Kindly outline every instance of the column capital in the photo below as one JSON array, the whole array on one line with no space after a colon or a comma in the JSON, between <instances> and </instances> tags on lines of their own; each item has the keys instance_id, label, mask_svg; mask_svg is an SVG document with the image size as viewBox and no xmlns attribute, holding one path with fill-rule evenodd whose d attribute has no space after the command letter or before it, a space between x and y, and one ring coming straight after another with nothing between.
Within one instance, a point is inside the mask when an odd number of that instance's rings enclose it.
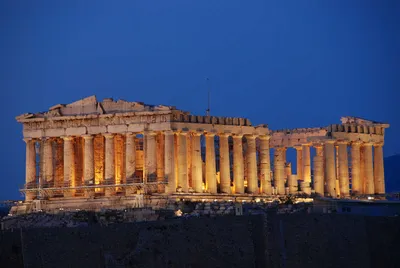
<instances>
[{"instance_id":1,"label":"column capital","mask_svg":"<svg viewBox=\"0 0 400 268\"><path fill-rule=\"evenodd\" d=\"M71 141L75 138L72 136L62 136L61 138L65 141Z\"/></svg>"},{"instance_id":2,"label":"column capital","mask_svg":"<svg viewBox=\"0 0 400 268\"><path fill-rule=\"evenodd\" d=\"M231 136L235 139L242 139L243 138L243 134L234 134Z\"/></svg>"},{"instance_id":3,"label":"column capital","mask_svg":"<svg viewBox=\"0 0 400 268\"><path fill-rule=\"evenodd\" d=\"M227 133L223 132L225 133L218 133L218 136L221 137L228 137L232 135L231 133Z\"/></svg>"},{"instance_id":4,"label":"column capital","mask_svg":"<svg viewBox=\"0 0 400 268\"><path fill-rule=\"evenodd\" d=\"M94 136L92 135L85 134L87 135L81 135L81 137L85 140L90 140L94 138Z\"/></svg>"},{"instance_id":5,"label":"column capital","mask_svg":"<svg viewBox=\"0 0 400 268\"><path fill-rule=\"evenodd\" d=\"M207 132L206 131L205 136L214 137L216 134L217 133L211 132Z\"/></svg>"},{"instance_id":6,"label":"column capital","mask_svg":"<svg viewBox=\"0 0 400 268\"><path fill-rule=\"evenodd\" d=\"M285 146L279 146L275 147L275 150L284 151L287 149Z\"/></svg>"},{"instance_id":7,"label":"column capital","mask_svg":"<svg viewBox=\"0 0 400 268\"><path fill-rule=\"evenodd\" d=\"M351 144L353 146L361 146L362 145L362 141L358 140L356 141L352 141Z\"/></svg>"},{"instance_id":8,"label":"column capital","mask_svg":"<svg viewBox=\"0 0 400 268\"><path fill-rule=\"evenodd\" d=\"M375 144L374 142L374 147L383 147L384 143L382 142L376 142Z\"/></svg>"},{"instance_id":9,"label":"column capital","mask_svg":"<svg viewBox=\"0 0 400 268\"><path fill-rule=\"evenodd\" d=\"M322 143L318 142L320 143L314 143L312 146L315 148L322 148L323 147L323 143Z\"/></svg>"},{"instance_id":10,"label":"column capital","mask_svg":"<svg viewBox=\"0 0 400 268\"><path fill-rule=\"evenodd\" d=\"M349 143L349 141L343 140L339 140L335 143L338 145L348 145Z\"/></svg>"},{"instance_id":11,"label":"column capital","mask_svg":"<svg viewBox=\"0 0 400 268\"><path fill-rule=\"evenodd\" d=\"M257 137L257 135L255 134L246 134L245 137L247 139L256 139Z\"/></svg>"},{"instance_id":12,"label":"column capital","mask_svg":"<svg viewBox=\"0 0 400 268\"><path fill-rule=\"evenodd\" d=\"M302 150L303 149L302 145L294 145L293 148L297 150Z\"/></svg>"},{"instance_id":13,"label":"column capital","mask_svg":"<svg viewBox=\"0 0 400 268\"><path fill-rule=\"evenodd\" d=\"M335 144L337 141L333 139L328 139L330 140L326 140L325 143L326 144Z\"/></svg>"},{"instance_id":14,"label":"column capital","mask_svg":"<svg viewBox=\"0 0 400 268\"><path fill-rule=\"evenodd\" d=\"M128 136L132 136L135 134L132 132L125 132L125 135Z\"/></svg>"},{"instance_id":15,"label":"column capital","mask_svg":"<svg viewBox=\"0 0 400 268\"><path fill-rule=\"evenodd\" d=\"M193 136L199 136L203 135L203 132L201 131L190 131L190 134Z\"/></svg>"},{"instance_id":16,"label":"column capital","mask_svg":"<svg viewBox=\"0 0 400 268\"><path fill-rule=\"evenodd\" d=\"M361 145L365 147L366 146L372 146L375 144L372 142L365 142Z\"/></svg>"},{"instance_id":17,"label":"column capital","mask_svg":"<svg viewBox=\"0 0 400 268\"><path fill-rule=\"evenodd\" d=\"M109 139L114 138L115 134L113 133L103 133L103 136L107 139Z\"/></svg>"},{"instance_id":18,"label":"column capital","mask_svg":"<svg viewBox=\"0 0 400 268\"><path fill-rule=\"evenodd\" d=\"M155 131L149 130L145 130L143 133L143 135L154 136L158 135L157 134L157 132Z\"/></svg>"},{"instance_id":19,"label":"column capital","mask_svg":"<svg viewBox=\"0 0 400 268\"><path fill-rule=\"evenodd\" d=\"M175 133L175 131L173 130L165 130L167 131L163 131L164 135L174 135Z\"/></svg>"},{"instance_id":20,"label":"column capital","mask_svg":"<svg viewBox=\"0 0 400 268\"><path fill-rule=\"evenodd\" d=\"M187 131L186 131L180 130L182 131L178 131L177 134L184 136L186 136L190 133Z\"/></svg>"},{"instance_id":21,"label":"column capital","mask_svg":"<svg viewBox=\"0 0 400 268\"><path fill-rule=\"evenodd\" d=\"M35 141L34 140L33 138L23 138L23 140L26 144L27 143L31 141Z\"/></svg>"},{"instance_id":22,"label":"column capital","mask_svg":"<svg viewBox=\"0 0 400 268\"><path fill-rule=\"evenodd\" d=\"M259 135L258 138L262 140L270 140L271 136L267 134L262 134L264 135Z\"/></svg>"}]
</instances>

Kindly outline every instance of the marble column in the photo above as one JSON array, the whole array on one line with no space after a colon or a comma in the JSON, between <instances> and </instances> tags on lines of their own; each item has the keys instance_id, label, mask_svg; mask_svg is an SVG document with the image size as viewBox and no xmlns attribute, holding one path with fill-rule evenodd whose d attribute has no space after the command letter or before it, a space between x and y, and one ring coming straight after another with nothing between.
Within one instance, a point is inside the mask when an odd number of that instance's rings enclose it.
<instances>
[{"instance_id":1,"label":"marble column","mask_svg":"<svg viewBox=\"0 0 400 268\"><path fill-rule=\"evenodd\" d=\"M127 134L126 132L125 151L125 161L126 179L125 183L133 183L135 177L136 167L136 149L135 136L137 136L133 133L129 132Z\"/></svg>"},{"instance_id":2,"label":"marble column","mask_svg":"<svg viewBox=\"0 0 400 268\"><path fill-rule=\"evenodd\" d=\"M165 170L164 163L164 147L165 149L164 140L164 134L160 131L156 136L156 167L157 173L156 171L157 177L157 183L158 181L157 189L158 193L164 193L165 191L165 184L164 186L165 177L164 168Z\"/></svg>"},{"instance_id":3,"label":"marble column","mask_svg":"<svg viewBox=\"0 0 400 268\"><path fill-rule=\"evenodd\" d=\"M254 135L248 135L246 136L247 146L246 156L247 164L247 179L248 181L247 192L251 194L257 194L258 192L257 170L256 149L256 136Z\"/></svg>"},{"instance_id":4,"label":"marble column","mask_svg":"<svg viewBox=\"0 0 400 268\"><path fill-rule=\"evenodd\" d=\"M53 155L53 141L51 138L47 138L43 140L44 144L43 154L44 160L43 158L44 166L44 178L45 184L44 182L44 187L54 187L54 176Z\"/></svg>"},{"instance_id":5,"label":"marble column","mask_svg":"<svg viewBox=\"0 0 400 268\"><path fill-rule=\"evenodd\" d=\"M294 146L294 147L296 150L296 167L297 177L299 180L303 180L303 161L302 156L303 158L303 153L302 151L303 147L301 146Z\"/></svg>"},{"instance_id":6,"label":"marble column","mask_svg":"<svg viewBox=\"0 0 400 268\"><path fill-rule=\"evenodd\" d=\"M75 187L75 161L74 148L73 141L74 143L74 138L70 136L65 136L64 138L63 136L64 144L64 157L63 155L64 163L64 187ZM64 197L70 197L74 195L75 191L76 190L65 190L64 193Z\"/></svg>"},{"instance_id":7,"label":"marble column","mask_svg":"<svg viewBox=\"0 0 400 268\"><path fill-rule=\"evenodd\" d=\"M94 152L93 141L94 137L91 135L83 135L84 143L84 151L83 168L84 170L83 175L84 185L87 186L94 186ZM90 188L85 190L85 197L89 197L94 195L95 188Z\"/></svg>"},{"instance_id":8,"label":"marble column","mask_svg":"<svg viewBox=\"0 0 400 268\"><path fill-rule=\"evenodd\" d=\"M346 141L338 141L338 145L339 173L339 178L340 196L341 198L345 198L349 197L350 193L349 192L349 175L348 154L348 149L347 151L348 142Z\"/></svg>"},{"instance_id":9,"label":"marble column","mask_svg":"<svg viewBox=\"0 0 400 268\"><path fill-rule=\"evenodd\" d=\"M374 184L374 178L373 163L372 146L373 144L368 142L363 144L364 152L364 168L366 184L366 190L365 194L369 195L373 195L375 193Z\"/></svg>"},{"instance_id":10,"label":"marble column","mask_svg":"<svg viewBox=\"0 0 400 268\"><path fill-rule=\"evenodd\" d=\"M156 182L156 176L157 178L156 170L157 166L156 143L156 133L151 131L146 131L144 134L145 142L144 151L145 165L144 169L145 173L145 182Z\"/></svg>"},{"instance_id":11,"label":"marble column","mask_svg":"<svg viewBox=\"0 0 400 268\"><path fill-rule=\"evenodd\" d=\"M192 132L192 177L193 187L192 185L193 190L197 193L202 193L203 191L203 186L202 175L203 177L202 168L202 164L203 164L201 156L201 147L200 138L202 133L198 132L194 132L193 134Z\"/></svg>"},{"instance_id":12,"label":"marble column","mask_svg":"<svg viewBox=\"0 0 400 268\"><path fill-rule=\"evenodd\" d=\"M268 135L261 135L260 137L259 135L260 149L260 155L259 153L260 161L260 175L261 191L259 192L269 195L273 194L272 193L271 176L270 177L271 172L270 167L270 148L269 144L270 136Z\"/></svg>"},{"instance_id":13,"label":"marble column","mask_svg":"<svg viewBox=\"0 0 400 268\"><path fill-rule=\"evenodd\" d=\"M274 157L274 184L276 189L276 193L279 195L284 195L285 193L285 183L284 179L285 175L285 160L286 148L284 147L277 147L279 148L275 148Z\"/></svg>"},{"instance_id":14,"label":"marble column","mask_svg":"<svg viewBox=\"0 0 400 268\"><path fill-rule=\"evenodd\" d=\"M361 142L357 141L353 141L351 144L351 168L352 188L352 194L357 195L362 193L362 184L360 170L360 148Z\"/></svg>"},{"instance_id":15,"label":"marble column","mask_svg":"<svg viewBox=\"0 0 400 268\"><path fill-rule=\"evenodd\" d=\"M310 144L303 144L302 147L302 162L303 166L302 170L303 180L305 182L311 183L311 169L310 150Z\"/></svg>"},{"instance_id":16,"label":"marble column","mask_svg":"<svg viewBox=\"0 0 400 268\"><path fill-rule=\"evenodd\" d=\"M365 194L366 192L366 184L365 169L365 165L364 148L361 143L360 150L360 174L361 190L361 194Z\"/></svg>"},{"instance_id":17,"label":"marble column","mask_svg":"<svg viewBox=\"0 0 400 268\"><path fill-rule=\"evenodd\" d=\"M298 186L297 175L290 174L288 178L288 182L289 194L293 195L298 193Z\"/></svg>"},{"instance_id":18,"label":"marble column","mask_svg":"<svg viewBox=\"0 0 400 268\"><path fill-rule=\"evenodd\" d=\"M385 190L384 171L383 148L383 143L378 143L374 145L374 183L375 193L378 194L385 194Z\"/></svg>"},{"instance_id":19,"label":"marble column","mask_svg":"<svg viewBox=\"0 0 400 268\"><path fill-rule=\"evenodd\" d=\"M231 185L230 170L229 151L229 147L228 142L229 134L225 133L219 134L220 152L220 187L221 193L226 193L230 194L231 192Z\"/></svg>"},{"instance_id":20,"label":"marble column","mask_svg":"<svg viewBox=\"0 0 400 268\"><path fill-rule=\"evenodd\" d=\"M244 192L244 167L243 148L242 135L234 135L233 138L233 166L234 176L235 194L243 194Z\"/></svg>"},{"instance_id":21,"label":"marble column","mask_svg":"<svg viewBox=\"0 0 400 268\"><path fill-rule=\"evenodd\" d=\"M26 161L25 182L25 188L28 189L33 188L37 188L36 179L36 159L35 142L34 140L29 138L25 138L24 140L26 144ZM33 200L36 195L36 193L27 191L25 194L25 200L28 201Z\"/></svg>"},{"instance_id":22,"label":"marble column","mask_svg":"<svg viewBox=\"0 0 400 268\"><path fill-rule=\"evenodd\" d=\"M323 145L321 144L315 144L314 146L316 150L316 154L313 159L314 163L314 190L316 194L320 196L324 196L324 166L323 149Z\"/></svg>"},{"instance_id":23,"label":"marble column","mask_svg":"<svg viewBox=\"0 0 400 268\"><path fill-rule=\"evenodd\" d=\"M206 178L207 190L209 193L216 194L217 192L217 185L216 172L215 151L214 138L215 134L213 133L206 133Z\"/></svg>"},{"instance_id":24,"label":"marble column","mask_svg":"<svg viewBox=\"0 0 400 268\"><path fill-rule=\"evenodd\" d=\"M105 133L107 134L104 134L105 140L105 173L104 171L105 180L104 180L106 185L114 185L115 183L115 164L114 143L114 134L109 133ZM106 187L105 190L105 194L106 196L110 196L115 192L115 188L113 187Z\"/></svg>"},{"instance_id":25,"label":"marble column","mask_svg":"<svg viewBox=\"0 0 400 268\"><path fill-rule=\"evenodd\" d=\"M166 193L171 194L175 193L176 191L176 178L175 173L174 142L174 132L169 130L164 132L165 138L165 150L164 154L165 156L164 160L165 170L165 176L168 183L168 185L166 188Z\"/></svg>"},{"instance_id":26,"label":"marble column","mask_svg":"<svg viewBox=\"0 0 400 268\"><path fill-rule=\"evenodd\" d=\"M180 131L182 132L177 133L178 137L178 148L177 146L178 152L178 187L182 187L182 192L188 193L188 178L187 157L187 150L186 146L187 136L187 132L186 132Z\"/></svg>"},{"instance_id":27,"label":"marble column","mask_svg":"<svg viewBox=\"0 0 400 268\"><path fill-rule=\"evenodd\" d=\"M324 147L325 159L325 176L327 188L327 194L334 198L336 198L336 176L335 155L335 140L327 140L325 143Z\"/></svg>"}]
</instances>

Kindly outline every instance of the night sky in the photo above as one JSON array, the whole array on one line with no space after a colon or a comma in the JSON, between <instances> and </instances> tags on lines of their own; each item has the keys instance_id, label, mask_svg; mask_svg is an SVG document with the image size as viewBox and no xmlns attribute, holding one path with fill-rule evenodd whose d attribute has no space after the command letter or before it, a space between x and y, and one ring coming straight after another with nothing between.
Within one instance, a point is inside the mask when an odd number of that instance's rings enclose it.
<instances>
[{"instance_id":1,"label":"night sky","mask_svg":"<svg viewBox=\"0 0 400 268\"><path fill-rule=\"evenodd\" d=\"M263 123L274 129L324 126L340 122L340 117L347 115L391 123L386 133L385 156L400 153L399 89L400 85L400 1L339 0L325 1L277 1L257 0L247 1L225 0L177 1L171 0L147 1L29 1L5 0L0 2L0 76L2 128L0 134L1 155L0 200L22 198L17 189L24 183L25 165L25 144L22 139L22 127L14 118L22 113L44 111L55 104L72 102L94 94L100 99L110 97L153 104L173 105L195 114L204 115L207 107L207 76L211 90L211 115L249 118L254 125Z\"/></svg>"}]
</instances>

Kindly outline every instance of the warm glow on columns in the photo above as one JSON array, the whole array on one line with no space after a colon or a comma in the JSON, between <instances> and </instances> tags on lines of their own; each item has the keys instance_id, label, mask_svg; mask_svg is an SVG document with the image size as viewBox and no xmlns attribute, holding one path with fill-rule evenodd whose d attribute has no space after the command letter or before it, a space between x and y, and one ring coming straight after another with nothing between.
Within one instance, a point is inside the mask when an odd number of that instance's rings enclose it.
<instances>
[{"instance_id":1,"label":"warm glow on columns","mask_svg":"<svg viewBox=\"0 0 400 268\"><path fill-rule=\"evenodd\" d=\"M202 166L203 164L201 156L201 149L200 138L202 133L198 132L194 132L193 134L192 132L192 174L193 190L198 193L202 193L203 192L202 171Z\"/></svg>"},{"instance_id":2,"label":"warm glow on columns","mask_svg":"<svg viewBox=\"0 0 400 268\"><path fill-rule=\"evenodd\" d=\"M213 133L207 133L205 134L206 140L206 183L207 191L214 194L217 193L217 183L216 172L215 151L215 147L214 140L215 134Z\"/></svg>"},{"instance_id":3,"label":"warm glow on columns","mask_svg":"<svg viewBox=\"0 0 400 268\"><path fill-rule=\"evenodd\" d=\"M176 192L176 180L175 173L174 144L174 135L173 131L164 131L165 139L165 148L164 152L165 156L164 160L165 170L165 176L168 183L168 185L166 189L166 193L171 194Z\"/></svg>"},{"instance_id":4,"label":"warm glow on columns","mask_svg":"<svg viewBox=\"0 0 400 268\"><path fill-rule=\"evenodd\" d=\"M115 169L114 165L115 165L114 144L114 134L112 134L106 133L108 134L104 134L105 140L105 182L108 186L109 185L115 184Z\"/></svg>"},{"instance_id":5,"label":"warm glow on columns","mask_svg":"<svg viewBox=\"0 0 400 268\"><path fill-rule=\"evenodd\" d=\"M25 138L24 140L26 144L26 165L25 188L33 188L37 186L35 184L36 180L36 157L35 146L35 142L34 140L29 138ZM33 199L34 195L34 194L27 192L25 198L28 201Z\"/></svg>"},{"instance_id":6,"label":"warm glow on columns","mask_svg":"<svg viewBox=\"0 0 400 268\"><path fill-rule=\"evenodd\" d=\"M294 147L296 150L296 162L297 172L296 170L298 180L303 180L303 155L302 151L303 147L299 145L300 146L294 146Z\"/></svg>"},{"instance_id":7,"label":"warm glow on columns","mask_svg":"<svg viewBox=\"0 0 400 268\"><path fill-rule=\"evenodd\" d=\"M338 144L339 173L339 181L340 193L340 197L343 198L349 197L349 175L348 168L349 170L348 159L348 153L347 149L348 143L347 141L340 141L336 144Z\"/></svg>"},{"instance_id":8,"label":"warm glow on columns","mask_svg":"<svg viewBox=\"0 0 400 268\"><path fill-rule=\"evenodd\" d=\"M73 137L69 136L65 136L67 137L63 137L64 143L64 186L67 187L74 187L75 185L75 173L74 169L75 165L74 160L74 152L73 141Z\"/></svg>"},{"instance_id":9,"label":"warm glow on columns","mask_svg":"<svg viewBox=\"0 0 400 268\"><path fill-rule=\"evenodd\" d=\"M378 143L374 145L374 177L375 193L378 194L384 194L385 192L384 168L383 153L383 143Z\"/></svg>"},{"instance_id":10,"label":"warm glow on columns","mask_svg":"<svg viewBox=\"0 0 400 268\"><path fill-rule=\"evenodd\" d=\"M247 165L247 177L248 183L247 192L253 194L258 193L257 171L256 150L256 136L254 135L246 135L247 147L246 155Z\"/></svg>"},{"instance_id":11,"label":"warm glow on columns","mask_svg":"<svg viewBox=\"0 0 400 268\"><path fill-rule=\"evenodd\" d=\"M181 132L177 133L178 137L178 187L181 187L183 192L187 193L188 191L188 175L187 170L188 172L187 163L187 150L186 146L187 142L187 132Z\"/></svg>"},{"instance_id":12,"label":"warm glow on columns","mask_svg":"<svg viewBox=\"0 0 400 268\"><path fill-rule=\"evenodd\" d=\"M49 138L45 138L47 139L44 139L43 159L44 165L44 175L45 183L46 187L53 187L54 185L54 176L53 155L53 149L52 142L53 144L53 139Z\"/></svg>"},{"instance_id":13,"label":"warm glow on columns","mask_svg":"<svg viewBox=\"0 0 400 268\"><path fill-rule=\"evenodd\" d=\"M302 166L303 181L306 182L310 183L311 181L311 169L310 150L310 145L312 144L303 144L302 147Z\"/></svg>"},{"instance_id":14,"label":"warm glow on columns","mask_svg":"<svg viewBox=\"0 0 400 268\"><path fill-rule=\"evenodd\" d=\"M242 135L236 135L233 135L233 149L234 153L233 158L233 168L234 176L235 194L243 194L244 192L244 167L243 148Z\"/></svg>"},{"instance_id":15,"label":"warm glow on columns","mask_svg":"<svg viewBox=\"0 0 400 268\"><path fill-rule=\"evenodd\" d=\"M352 194L353 194L357 195L362 193L363 191L361 176L361 167L360 150L361 142L357 141L353 141L351 144L351 168L352 188Z\"/></svg>"},{"instance_id":16,"label":"warm glow on columns","mask_svg":"<svg viewBox=\"0 0 400 268\"><path fill-rule=\"evenodd\" d=\"M126 177L127 183L132 183L135 175L136 165L136 151L135 136L133 133L129 132L127 134L126 132L125 151L125 161Z\"/></svg>"},{"instance_id":17,"label":"warm glow on columns","mask_svg":"<svg viewBox=\"0 0 400 268\"><path fill-rule=\"evenodd\" d=\"M220 187L222 193L231 193L231 185L230 187L231 182L230 173L229 152L229 147L228 142L229 134L225 133L223 133L219 135L220 150L220 174L221 178Z\"/></svg>"},{"instance_id":18,"label":"warm glow on columns","mask_svg":"<svg viewBox=\"0 0 400 268\"><path fill-rule=\"evenodd\" d=\"M261 193L263 193L269 195L273 194L272 193L271 176L270 177L271 172L270 167L270 145L269 147L270 136L268 135L261 135L259 136L260 146L260 170L259 175L260 173Z\"/></svg>"},{"instance_id":19,"label":"warm glow on columns","mask_svg":"<svg viewBox=\"0 0 400 268\"><path fill-rule=\"evenodd\" d=\"M324 196L324 168L323 149L323 145L321 144L315 144L314 146L316 150L316 154L314 157L313 165L314 167L314 187L315 193L321 196Z\"/></svg>"},{"instance_id":20,"label":"warm glow on columns","mask_svg":"<svg viewBox=\"0 0 400 268\"><path fill-rule=\"evenodd\" d=\"M150 131L146 131L144 134L145 144L144 148L144 152L145 166L144 165L145 176L146 182L155 182L157 176L156 172L157 158L156 152L157 154L156 145L156 132Z\"/></svg>"},{"instance_id":21,"label":"warm glow on columns","mask_svg":"<svg viewBox=\"0 0 400 268\"><path fill-rule=\"evenodd\" d=\"M374 178L373 163L373 159L372 148L373 144L371 143L365 143L363 144L364 152L364 173L366 181L366 186L365 190L366 190L365 194L367 194L371 195L375 193L374 184Z\"/></svg>"},{"instance_id":22,"label":"warm glow on columns","mask_svg":"<svg viewBox=\"0 0 400 268\"><path fill-rule=\"evenodd\" d=\"M324 152L325 158L325 178L327 187L327 193L332 197L336 197L336 176L335 155L335 140L329 140L325 141L324 149L325 153Z\"/></svg>"},{"instance_id":23,"label":"warm glow on columns","mask_svg":"<svg viewBox=\"0 0 400 268\"><path fill-rule=\"evenodd\" d=\"M83 173L84 180L84 184L87 185L94 185L94 152L93 141L94 137L90 135L83 135L84 143L84 175Z\"/></svg>"},{"instance_id":24,"label":"warm glow on columns","mask_svg":"<svg viewBox=\"0 0 400 268\"><path fill-rule=\"evenodd\" d=\"M275 148L274 155L274 184L278 195L282 195L285 194L285 183L284 179L285 173L285 160L286 148L284 147L277 147L279 148Z\"/></svg>"}]
</instances>

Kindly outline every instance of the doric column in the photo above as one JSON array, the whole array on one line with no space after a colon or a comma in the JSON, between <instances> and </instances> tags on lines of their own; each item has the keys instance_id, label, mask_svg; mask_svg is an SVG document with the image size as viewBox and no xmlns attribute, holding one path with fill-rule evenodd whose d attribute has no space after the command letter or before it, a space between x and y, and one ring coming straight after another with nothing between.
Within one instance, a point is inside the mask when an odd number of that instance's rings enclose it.
<instances>
[{"instance_id":1,"label":"doric column","mask_svg":"<svg viewBox=\"0 0 400 268\"><path fill-rule=\"evenodd\" d=\"M217 193L216 169L215 154L214 138L215 134L213 133L206 133L206 179L207 189L209 193L213 193L213 194Z\"/></svg>"},{"instance_id":2,"label":"doric column","mask_svg":"<svg viewBox=\"0 0 400 268\"><path fill-rule=\"evenodd\" d=\"M327 194L334 198L336 197L336 176L335 155L335 144L334 146L335 141L333 140L327 140L325 143L325 151L325 176L327 188Z\"/></svg>"},{"instance_id":3,"label":"doric column","mask_svg":"<svg viewBox=\"0 0 400 268\"><path fill-rule=\"evenodd\" d=\"M314 187L315 193L321 196L324 196L324 168L323 149L323 145L321 144L315 144L314 146L316 150L316 154L314 157Z\"/></svg>"},{"instance_id":4,"label":"doric column","mask_svg":"<svg viewBox=\"0 0 400 268\"><path fill-rule=\"evenodd\" d=\"M104 133L105 141L105 173L104 171L105 180L104 180L106 185L114 185L115 183L115 165L114 144L114 134L106 133L105 135ZM105 188L105 195L108 196L112 195L115 191L116 190L112 187L109 187Z\"/></svg>"},{"instance_id":5,"label":"doric column","mask_svg":"<svg viewBox=\"0 0 400 268\"><path fill-rule=\"evenodd\" d=\"M182 192L188 193L188 175L187 170L188 172L187 163L187 150L186 146L187 136L187 132L182 131L178 133L177 132L178 138L178 187L182 187Z\"/></svg>"},{"instance_id":6,"label":"doric column","mask_svg":"<svg viewBox=\"0 0 400 268\"><path fill-rule=\"evenodd\" d=\"M276 193L279 195L284 195L285 193L285 183L284 179L285 175L285 169L284 171L285 165L285 160L286 148L284 147L277 147L279 148L275 148L274 157L274 184L276 189Z\"/></svg>"},{"instance_id":7,"label":"doric column","mask_svg":"<svg viewBox=\"0 0 400 268\"><path fill-rule=\"evenodd\" d=\"M222 193L226 193L230 194L231 192L231 185L230 187L231 182L230 173L229 152L229 147L228 142L229 134L223 133L219 135L220 151L220 188Z\"/></svg>"},{"instance_id":8,"label":"doric column","mask_svg":"<svg viewBox=\"0 0 400 268\"><path fill-rule=\"evenodd\" d=\"M84 185L94 185L94 156L93 139L94 137L90 135L85 135L83 136L84 142L84 162L83 160L84 172L83 174L84 178Z\"/></svg>"},{"instance_id":9,"label":"doric column","mask_svg":"<svg viewBox=\"0 0 400 268\"><path fill-rule=\"evenodd\" d=\"M169 130L164 132L165 138L165 156L164 160L165 168L165 176L168 183L168 188L167 186L166 191L168 194L172 194L176 192L176 178L175 173L174 144L174 132Z\"/></svg>"},{"instance_id":10,"label":"doric column","mask_svg":"<svg viewBox=\"0 0 400 268\"><path fill-rule=\"evenodd\" d=\"M156 160L157 174L157 182L159 182L158 187L157 186L159 194L160 193L164 193L165 191L165 187L163 183L165 178L164 167L164 134L160 131L156 136L156 154L157 162Z\"/></svg>"},{"instance_id":11,"label":"doric column","mask_svg":"<svg viewBox=\"0 0 400 268\"><path fill-rule=\"evenodd\" d=\"M234 180L235 190L235 194L243 194L244 192L244 167L243 150L242 135L234 135L233 138L233 149L234 153L233 158Z\"/></svg>"},{"instance_id":12,"label":"doric column","mask_svg":"<svg viewBox=\"0 0 400 268\"><path fill-rule=\"evenodd\" d=\"M127 134L126 132L125 151L125 161L126 179L125 183L132 183L135 176L136 166L136 148L135 137L136 135L130 132L128 132Z\"/></svg>"},{"instance_id":13,"label":"doric column","mask_svg":"<svg viewBox=\"0 0 400 268\"><path fill-rule=\"evenodd\" d=\"M338 149L339 169L339 181L340 193L340 197L343 198L349 197L349 175L348 168L349 170L348 161L348 153L347 148L348 142L346 141L339 141L338 144Z\"/></svg>"},{"instance_id":14,"label":"doric column","mask_svg":"<svg viewBox=\"0 0 400 268\"><path fill-rule=\"evenodd\" d=\"M63 156L64 162L64 187L74 187L75 185L75 159L73 141L73 137L69 136L65 136L64 138L63 136L64 144L64 158ZM67 190L68 191L64 191L64 197L68 197L73 196L75 191L71 191Z\"/></svg>"},{"instance_id":15,"label":"doric column","mask_svg":"<svg viewBox=\"0 0 400 268\"><path fill-rule=\"evenodd\" d=\"M25 185L26 183L25 188L29 189L30 188L35 188L37 187L36 182L36 159L35 142L34 140L29 138L25 138L24 140L26 144L26 160ZM29 201L33 199L36 194L31 192L26 192L26 196L25 197L26 201Z\"/></svg>"},{"instance_id":16,"label":"doric column","mask_svg":"<svg viewBox=\"0 0 400 268\"><path fill-rule=\"evenodd\" d=\"M45 180L44 186L47 187L53 187L54 185L54 177L53 156L53 149L52 144L53 140L51 138L47 138L43 140L44 145L43 154L44 174L44 182Z\"/></svg>"},{"instance_id":17,"label":"doric column","mask_svg":"<svg viewBox=\"0 0 400 268\"><path fill-rule=\"evenodd\" d=\"M156 133L151 131L146 131L144 134L144 140L145 138L144 147L144 154L145 162L144 160L145 165L144 167L145 177L144 175L145 182L155 182L156 180L156 165L157 161L156 150Z\"/></svg>"},{"instance_id":18,"label":"doric column","mask_svg":"<svg viewBox=\"0 0 400 268\"><path fill-rule=\"evenodd\" d=\"M303 158L302 148L304 147L300 146L294 146L294 147L296 150L296 167L297 176L298 180L303 180L303 161L302 156Z\"/></svg>"},{"instance_id":19,"label":"doric column","mask_svg":"<svg viewBox=\"0 0 400 268\"><path fill-rule=\"evenodd\" d=\"M310 144L303 144L302 147L302 162L303 166L302 170L303 180L305 182L311 183L311 169L310 150Z\"/></svg>"},{"instance_id":20,"label":"doric column","mask_svg":"<svg viewBox=\"0 0 400 268\"><path fill-rule=\"evenodd\" d=\"M273 194L272 193L272 189L270 172L270 149L269 144L270 136L268 135L261 135L260 137L259 135L260 149L260 155L259 153L260 160L260 173L261 191L259 192L269 195Z\"/></svg>"},{"instance_id":21,"label":"doric column","mask_svg":"<svg viewBox=\"0 0 400 268\"><path fill-rule=\"evenodd\" d=\"M198 132L194 132L193 134L192 132L192 178L193 186L192 184L193 190L197 193L202 193L203 191L202 170L202 164L203 164L201 156L201 147L200 138L202 133Z\"/></svg>"},{"instance_id":22,"label":"doric column","mask_svg":"<svg viewBox=\"0 0 400 268\"><path fill-rule=\"evenodd\" d=\"M351 168L352 188L352 194L353 194L357 195L362 193L362 184L360 170L360 148L361 142L355 141L354 140L351 144Z\"/></svg>"},{"instance_id":23,"label":"doric column","mask_svg":"<svg viewBox=\"0 0 400 268\"><path fill-rule=\"evenodd\" d=\"M371 195L375 193L374 184L374 178L373 163L372 146L373 144L368 142L363 144L364 152L364 168L366 183L366 190L365 194Z\"/></svg>"},{"instance_id":24,"label":"doric column","mask_svg":"<svg viewBox=\"0 0 400 268\"><path fill-rule=\"evenodd\" d=\"M256 136L254 135L248 135L246 136L247 146L246 156L247 164L247 177L248 183L247 192L252 194L257 193L258 193L257 170L256 149Z\"/></svg>"},{"instance_id":25,"label":"doric column","mask_svg":"<svg viewBox=\"0 0 400 268\"><path fill-rule=\"evenodd\" d=\"M384 171L383 150L383 143L378 143L374 145L374 183L375 193L378 194L385 194L385 190Z\"/></svg>"},{"instance_id":26,"label":"doric column","mask_svg":"<svg viewBox=\"0 0 400 268\"><path fill-rule=\"evenodd\" d=\"M298 190L298 186L297 175L290 174L288 178L288 182L289 194L293 194L291 195L297 194Z\"/></svg>"},{"instance_id":27,"label":"doric column","mask_svg":"<svg viewBox=\"0 0 400 268\"><path fill-rule=\"evenodd\" d=\"M93 139L94 137L90 135L83 135L84 143L84 148L83 171L83 175L84 185L88 186L92 186L95 184L94 177L94 154ZM94 188L90 188L85 190L85 196L88 197L93 196L94 192Z\"/></svg>"},{"instance_id":28,"label":"doric column","mask_svg":"<svg viewBox=\"0 0 400 268\"><path fill-rule=\"evenodd\" d=\"M364 148L361 143L360 150L360 174L361 190L360 194L365 194L366 192L366 184L365 169L365 165Z\"/></svg>"}]
</instances>

